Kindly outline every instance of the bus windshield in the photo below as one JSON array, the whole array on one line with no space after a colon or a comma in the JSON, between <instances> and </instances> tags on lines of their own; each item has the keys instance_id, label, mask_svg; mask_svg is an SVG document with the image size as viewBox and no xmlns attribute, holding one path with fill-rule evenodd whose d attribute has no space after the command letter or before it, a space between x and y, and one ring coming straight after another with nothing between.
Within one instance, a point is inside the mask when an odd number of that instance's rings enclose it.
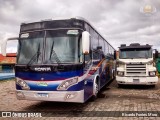
<instances>
[{"instance_id":1,"label":"bus windshield","mask_svg":"<svg viewBox=\"0 0 160 120\"><path fill-rule=\"evenodd\" d=\"M143 58L152 58L152 49L128 49L130 50L126 49L124 50L120 50L119 58L122 59L135 59L138 58L136 59Z\"/></svg>"},{"instance_id":2,"label":"bus windshield","mask_svg":"<svg viewBox=\"0 0 160 120\"><path fill-rule=\"evenodd\" d=\"M20 34L19 46L17 60L17 64L25 64L29 65L38 64L50 64L54 63L58 64L63 63L76 63L80 62L82 57L81 40L81 35L79 30L72 30L63 29L59 30L51 30L35 32L26 33Z\"/></svg>"},{"instance_id":3,"label":"bus windshield","mask_svg":"<svg viewBox=\"0 0 160 120\"><path fill-rule=\"evenodd\" d=\"M19 46L17 60L17 64L41 64L42 62L42 55L43 41L44 32L32 32L30 33L25 33L20 35Z\"/></svg>"},{"instance_id":4,"label":"bus windshield","mask_svg":"<svg viewBox=\"0 0 160 120\"><path fill-rule=\"evenodd\" d=\"M80 42L80 40L78 34L78 30L62 30L58 31L47 31L46 38L46 42L45 59L45 64L56 63L78 63L79 61L79 57L78 59L79 53L79 52L78 48L80 47L78 43Z\"/></svg>"}]
</instances>

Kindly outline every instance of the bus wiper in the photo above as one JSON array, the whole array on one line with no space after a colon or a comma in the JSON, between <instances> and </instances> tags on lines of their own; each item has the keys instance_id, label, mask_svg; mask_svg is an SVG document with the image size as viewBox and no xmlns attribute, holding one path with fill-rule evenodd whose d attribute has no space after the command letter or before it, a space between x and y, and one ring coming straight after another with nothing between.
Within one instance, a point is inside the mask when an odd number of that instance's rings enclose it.
<instances>
[{"instance_id":1,"label":"bus wiper","mask_svg":"<svg viewBox=\"0 0 160 120\"><path fill-rule=\"evenodd\" d=\"M61 62L58 57L54 49L53 50L54 46L54 41L53 41L51 49L49 61L50 60L51 62L52 54L58 64L61 63Z\"/></svg>"},{"instance_id":2,"label":"bus wiper","mask_svg":"<svg viewBox=\"0 0 160 120\"><path fill-rule=\"evenodd\" d=\"M35 53L28 63L27 66L31 65L34 61L35 62L36 59L38 63L38 60L40 53L41 55L40 48L40 44L39 44L37 52Z\"/></svg>"}]
</instances>

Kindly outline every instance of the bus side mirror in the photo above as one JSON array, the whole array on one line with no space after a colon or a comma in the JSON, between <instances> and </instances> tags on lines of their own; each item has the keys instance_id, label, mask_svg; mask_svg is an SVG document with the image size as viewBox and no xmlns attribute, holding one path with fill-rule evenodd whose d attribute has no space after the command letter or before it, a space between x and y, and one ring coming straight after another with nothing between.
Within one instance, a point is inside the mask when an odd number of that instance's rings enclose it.
<instances>
[{"instance_id":1,"label":"bus side mirror","mask_svg":"<svg viewBox=\"0 0 160 120\"><path fill-rule=\"evenodd\" d=\"M82 48L83 54L89 54L90 42L90 34L86 31L85 30L82 34Z\"/></svg>"},{"instance_id":2,"label":"bus side mirror","mask_svg":"<svg viewBox=\"0 0 160 120\"><path fill-rule=\"evenodd\" d=\"M5 40L2 41L1 48L1 52L3 56L7 56L8 55L9 57L16 56L16 54L11 55L13 54L7 54L6 52L7 48L7 41L14 40L18 40L20 38L16 37L12 37L14 38L9 38Z\"/></svg>"},{"instance_id":3,"label":"bus side mirror","mask_svg":"<svg viewBox=\"0 0 160 120\"><path fill-rule=\"evenodd\" d=\"M117 59L117 55L115 50L114 52L114 57L115 61Z\"/></svg>"},{"instance_id":4,"label":"bus side mirror","mask_svg":"<svg viewBox=\"0 0 160 120\"><path fill-rule=\"evenodd\" d=\"M1 52L3 56L6 56L6 52L7 40L9 39L6 39L2 41L1 48Z\"/></svg>"}]
</instances>

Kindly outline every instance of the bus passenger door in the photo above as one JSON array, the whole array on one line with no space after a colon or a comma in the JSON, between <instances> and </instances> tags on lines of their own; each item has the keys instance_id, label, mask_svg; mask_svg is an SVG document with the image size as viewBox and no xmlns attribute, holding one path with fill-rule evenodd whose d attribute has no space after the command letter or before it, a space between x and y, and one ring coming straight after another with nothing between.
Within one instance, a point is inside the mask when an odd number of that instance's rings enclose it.
<instances>
[{"instance_id":1,"label":"bus passenger door","mask_svg":"<svg viewBox=\"0 0 160 120\"><path fill-rule=\"evenodd\" d=\"M86 100L92 95L93 89L93 83L92 76L90 72L90 69L92 65L92 62L90 54L86 54L85 56L84 54L84 61L85 59L84 66L84 74L86 74L86 78L84 80L84 100Z\"/></svg>"},{"instance_id":2,"label":"bus passenger door","mask_svg":"<svg viewBox=\"0 0 160 120\"><path fill-rule=\"evenodd\" d=\"M105 70L105 60L104 56L103 51L100 50L102 49L95 49L97 50L93 50L93 58L92 56L93 60L93 67L98 68L96 72L95 71L95 76L97 73L100 77L100 86L104 86L103 85L105 82L105 76L104 72L105 74L104 68Z\"/></svg>"}]
</instances>

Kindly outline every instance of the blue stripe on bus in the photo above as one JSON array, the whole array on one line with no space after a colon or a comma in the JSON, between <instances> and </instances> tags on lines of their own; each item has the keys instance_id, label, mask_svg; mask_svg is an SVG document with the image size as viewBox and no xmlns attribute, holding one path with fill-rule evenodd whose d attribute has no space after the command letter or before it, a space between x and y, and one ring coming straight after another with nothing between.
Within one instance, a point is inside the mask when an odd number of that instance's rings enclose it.
<instances>
[{"instance_id":1,"label":"blue stripe on bus","mask_svg":"<svg viewBox=\"0 0 160 120\"><path fill-rule=\"evenodd\" d=\"M15 76L25 80L31 80L35 81L33 80L38 81L42 79L40 78L44 78L44 82L45 80L48 81L57 80L61 80L77 76L82 76L83 74L83 70L79 70L77 71L60 72L44 73L28 72L16 72Z\"/></svg>"}]
</instances>

